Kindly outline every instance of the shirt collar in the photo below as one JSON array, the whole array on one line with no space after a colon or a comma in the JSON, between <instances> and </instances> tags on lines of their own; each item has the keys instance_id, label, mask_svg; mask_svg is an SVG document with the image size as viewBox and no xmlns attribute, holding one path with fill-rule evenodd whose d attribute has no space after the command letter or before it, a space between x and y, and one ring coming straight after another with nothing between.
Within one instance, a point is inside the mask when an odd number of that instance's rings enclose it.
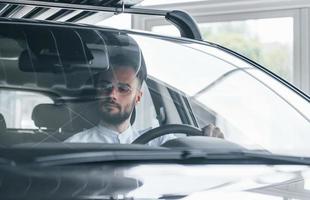
<instances>
[{"instance_id":1,"label":"shirt collar","mask_svg":"<svg viewBox=\"0 0 310 200\"><path fill-rule=\"evenodd\" d=\"M130 124L129 126L126 130L121 133L117 132L117 131L107 128L101 123L103 122L100 122L97 127L98 127L101 133L106 133L110 135L115 135L117 136L122 135L126 136L124 135L132 134L133 130L132 126Z\"/></svg>"}]
</instances>

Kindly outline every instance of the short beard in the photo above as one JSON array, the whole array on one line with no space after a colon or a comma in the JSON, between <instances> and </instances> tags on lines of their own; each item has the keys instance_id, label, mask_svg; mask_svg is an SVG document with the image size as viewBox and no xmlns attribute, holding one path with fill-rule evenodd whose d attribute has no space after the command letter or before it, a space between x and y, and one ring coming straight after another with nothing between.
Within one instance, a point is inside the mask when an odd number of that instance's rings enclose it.
<instances>
[{"instance_id":1,"label":"short beard","mask_svg":"<svg viewBox=\"0 0 310 200\"><path fill-rule=\"evenodd\" d=\"M114 114L107 113L105 112L101 112L101 116L103 121L109 124L113 125L117 125L121 124L127 120L128 120L131 115L131 112L126 112Z\"/></svg>"},{"instance_id":2,"label":"short beard","mask_svg":"<svg viewBox=\"0 0 310 200\"><path fill-rule=\"evenodd\" d=\"M134 106L134 102L132 102L132 103L129 110L124 110L124 112L120 112L116 114L111 114L107 112L101 112L101 119L105 122L112 125L119 125L123 123L130 118L131 115L135 105Z\"/></svg>"}]
</instances>

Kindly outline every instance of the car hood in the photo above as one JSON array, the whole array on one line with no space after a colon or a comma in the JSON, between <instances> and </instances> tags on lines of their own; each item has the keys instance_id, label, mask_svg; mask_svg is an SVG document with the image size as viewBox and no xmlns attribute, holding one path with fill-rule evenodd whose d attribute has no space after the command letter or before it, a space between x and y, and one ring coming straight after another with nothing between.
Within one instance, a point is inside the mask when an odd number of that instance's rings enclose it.
<instances>
[{"instance_id":1,"label":"car hood","mask_svg":"<svg viewBox=\"0 0 310 200\"><path fill-rule=\"evenodd\" d=\"M9 149L3 148L0 152L2 156L0 164L0 196L4 199L130 199L204 199L211 196L215 199L226 199L232 196L236 199L272 199L276 197L300 199L310 199L310 193L307 188L310 178L310 163L309 158L276 155L263 151L250 151L227 141L211 138L194 138L188 137L184 139L178 139L164 147L150 147L146 145L121 144L117 145L107 144L95 144L91 145L54 143L34 146L30 144L16 146Z\"/></svg>"},{"instance_id":2,"label":"car hood","mask_svg":"<svg viewBox=\"0 0 310 200\"><path fill-rule=\"evenodd\" d=\"M0 171L1 179L0 196L6 199L89 199L204 199L209 196L213 199L257 199L275 199L275 197L287 197L297 199L310 199L310 192L306 189L307 183L310 179L310 170L309 166L303 165L239 165L219 165L215 164L209 165L160 163L162 164L142 163L138 164L121 162L119 163L113 163L85 165L70 165L46 167L34 166L9 166L1 166Z\"/></svg>"}]
</instances>

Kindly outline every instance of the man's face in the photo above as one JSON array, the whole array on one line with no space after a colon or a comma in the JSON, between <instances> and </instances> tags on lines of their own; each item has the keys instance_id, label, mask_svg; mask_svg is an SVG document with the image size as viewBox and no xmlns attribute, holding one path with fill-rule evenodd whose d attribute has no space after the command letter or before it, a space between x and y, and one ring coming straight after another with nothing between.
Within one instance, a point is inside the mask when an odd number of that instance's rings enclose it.
<instances>
[{"instance_id":1,"label":"man's face","mask_svg":"<svg viewBox=\"0 0 310 200\"><path fill-rule=\"evenodd\" d=\"M139 86L139 81L136 77L136 74L133 68L127 67L118 67L113 70L100 74L97 84L97 92L100 99L99 104L99 108L103 121L107 123L116 125L120 124L129 119L134 108L137 102L139 102L142 96Z\"/></svg>"}]
</instances>

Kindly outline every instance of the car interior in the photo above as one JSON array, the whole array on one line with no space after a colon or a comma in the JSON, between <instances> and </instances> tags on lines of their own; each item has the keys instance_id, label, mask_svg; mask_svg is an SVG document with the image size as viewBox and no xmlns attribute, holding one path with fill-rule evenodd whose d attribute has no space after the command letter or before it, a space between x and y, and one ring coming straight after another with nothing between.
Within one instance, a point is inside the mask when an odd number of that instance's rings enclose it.
<instances>
[{"instance_id":1,"label":"car interior","mask_svg":"<svg viewBox=\"0 0 310 200\"><path fill-rule=\"evenodd\" d=\"M0 139L2 145L12 145L22 143L60 142L73 135L74 134L92 127L98 124L100 118L97 107L97 101L89 101L87 102L68 102L58 103L34 102L36 103L33 108L30 116L23 116L25 119L30 118L35 126L31 128L17 127L7 127L6 121L11 119L9 113L3 112L0 116L0 132L1 130ZM164 98L153 88L149 89L145 83L142 90L144 94L140 104L137 105L133 114L131 117L131 123L136 129L142 131L149 130L164 124L181 122L181 118L179 113L183 112L183 116L186 115L185 110L180 103L174 102L169 93L169 89L162 86L166 93ZM30 92L34 99L35 95L39 98L43 94ZM155 81L149 80L151 86L158 85ZM9 112L22 112L22 108L20 111L15 108ZM5 96L5 91L2 90L0 94ZM23 91L23 95L26 95L27 91ZM183 121L188 120L188 117L183 119Z\"/></svg>"},{"instance_id":2,"label":"car interior","mask_svg":"<svg viewBox=\"0 0 310 200\"><path fill-rule=\"evenodd\" d=\"M4 75L0 77L1 87L0 93L1 97L0 108L1 117L0 122L0 140L2 146L24 143L61 142L74 134L97 125L100 119L97 107L97 103L92 82L92 75L105 68L107 64L107 45L112 53L120 50L125 52L130 51L130 42L125 34L119 34L117 39L116 34L108 33L100 34L94 30L69 28L47 27L18 26L1 24L0 37L0 42L9 48L0 48L1 57L0 67ZM137 130L143 131L167 124L191 124L198 125L185 96L181 92L177 92L153 77L149 77L142 87L143 95L141 103L137 105L130 121Z\"/></svg>"}]
</instances>

